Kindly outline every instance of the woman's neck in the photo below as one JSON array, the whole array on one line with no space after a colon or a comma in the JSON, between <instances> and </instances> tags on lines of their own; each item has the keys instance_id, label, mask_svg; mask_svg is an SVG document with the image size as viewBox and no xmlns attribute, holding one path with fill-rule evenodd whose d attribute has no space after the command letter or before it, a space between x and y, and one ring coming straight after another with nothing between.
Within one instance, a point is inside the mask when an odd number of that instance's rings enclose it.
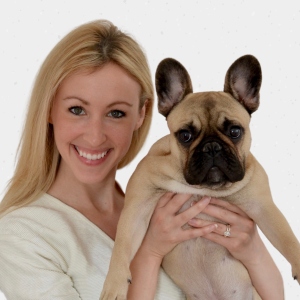
<instances>
[{"instance_id":1,"label":"woman's neck","mask_svg":"<svg viewBox=\"0 0 300 300\"><path fill-rule=\"evenodd\" d=\"M69 169L65 167L65 166L62 160L55 181L47 192L49 194L81 212L86 211L92 211L96 210L99 214L104 214L108 215L120 212L123 207L124 198L124 194L116 185L115 179L116 169L110 171L104 179L100 182L89 184L84 183L79 181Z\"/></svg>"},{"instance_id":2,"label":"woman's neck","mask_svg":"<svg viewBox=\"0 0 300 300\"><path fill-rule=\"evenodd\" d=\"M118 221L124 205L124 199L125 195L117 185L115 181L116 168L110 171L104 179L99 182L92 184L86 184L77 179L72 172L61 162L55 181L47 192L47 193L56 198L80 212L82 214L109 236L113 241L115 238Z\"/></svg>"}]
</instances>

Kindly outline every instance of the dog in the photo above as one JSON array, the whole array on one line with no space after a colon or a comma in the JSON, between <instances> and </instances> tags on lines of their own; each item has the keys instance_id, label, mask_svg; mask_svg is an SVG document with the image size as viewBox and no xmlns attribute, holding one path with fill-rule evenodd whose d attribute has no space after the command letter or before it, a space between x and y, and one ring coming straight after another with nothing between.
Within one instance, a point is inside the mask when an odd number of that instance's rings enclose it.
<instances>
[{"instance_id":1,"label":"dog","mask_svg":"<svg viewBox=\"0 0 300 300\"><path fill-rule=\"evenodd\" d=\"M194 93L190 77L185 68L176 60L168 58L159 63L156 73L156 86L159 112L166 117L170 134L162 138L153 145L147 155L140 163L130 179L126 190L125 205L118 224L116 238L109 269L100 299L104 300L125 299L131 277L129 266L141 243L147 230L152 214L161 195L168 191L195 195L183 205L179 212L183 211L189 207L191 202L199 199L204 195L223 199L239 207L255 222L270 241L292 265L292 276L300 282L300 245L285 218L273 202L266 172L250 152L251 136L249 125L252 113L258 109L260 97L259 93L262 80L261 66L253 55L245 55L236 60L227 71L223 92L208 92ZM164 270L183 291L188 299L214 299L214 297L231 300L249 299L261 299L252 285L248 272L241 262L233 258L225 248L204 238L198 237L181 243L165 256L162 263ZM208 220L217 220L207 215L201 213L196 217ZM215 297L211 294L213 289Z\"/></svg>"}]
</instances>

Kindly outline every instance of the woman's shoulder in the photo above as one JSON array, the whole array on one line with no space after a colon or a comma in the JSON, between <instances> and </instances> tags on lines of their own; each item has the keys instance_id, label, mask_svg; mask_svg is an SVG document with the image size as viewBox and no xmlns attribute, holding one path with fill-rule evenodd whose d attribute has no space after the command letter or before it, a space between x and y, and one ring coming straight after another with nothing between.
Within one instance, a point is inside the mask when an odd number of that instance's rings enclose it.
<instances>
[{"instance_id":1,"label":"woman's shoulder","mask_svg":"<svg viewBox=\"0 0 300 300\"><path fill-rule=\"evenodd\" d=\"M59 203L56 203L49 198L46 193L41 196L41 197L26 206L15 209L4 216L0 220L0 240L5 240L15 238L29 241L38 245L44 245L48 239L54 240L52 239L59 233L68 231L68 223L66 219L67 215L60 206Z\"/></svg>"},{"instance_id":2,"label":"woman's shoulder","mask_svg":"<svg viewBox=\"0 0 300 300\"><path fill-rule=\"evenodd\" d=\"M0 239L10 235L36 243L43 244L47 242L51 244L56 244L63 240L66 242L73 244L77 243L86 236L90 236L97 233L97 229L95 230L90 223L81 213L57 199L46 193L45 193L34 201L26 206L15 209L4 216L0 219Z\"/></svg>"},{"instance_id":3,"label":"woman's shoulder","mask_svg":"<svg viewBox=\"0 0 300 300\"><path fill-rule=\"evenodd\" d=\"M50 224L57 225L62 225L57 223L63 222L65 213L64 214L63 206L60 206L59 203L50 198L48 194L45 193L40 197L38 199L27 205L16 209L10 212L1 218L0 219L0 234L4 233L8 233L11 231L16 231L20 233L22 232L22 227L23 229L34 226L38 228L46 226Z\"/></svg>"},{"instance_id":4,"label":"woman's shoulder","mask_svg":"<svg viewBox=\"0 0 300 300\"><path fill-rule=\"evenodd\" d=\"M82 243L86 241L89 238L101 240L109 244L112 249L113 245L113 241L99 228L84 216L80 212L64 203L58 199L46 193L44 193L40 198L27 205L10 212L0 219L0 235L13 235L27 240L43 242L47 241L50 243L60 243L61 240L71 244Z\"/></svg>"}]
</instances>

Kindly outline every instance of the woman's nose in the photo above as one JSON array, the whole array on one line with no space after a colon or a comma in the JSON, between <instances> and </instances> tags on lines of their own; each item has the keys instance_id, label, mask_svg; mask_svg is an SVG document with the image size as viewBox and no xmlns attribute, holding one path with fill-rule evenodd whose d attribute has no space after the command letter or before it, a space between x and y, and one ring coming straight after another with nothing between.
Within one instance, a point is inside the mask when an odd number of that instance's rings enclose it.
<instances>
[{"instance_id":1,"label":"woman's nose","mask_svg":"<svg viewBox=\"0 0 300 300\"><path fill-rule=\"evenodd\" d=\"M94 120L89 122L89 126L87 126L86 131L84 135L84 139L93 147L96 148L99 146L100 146L106 141L107 137L105 132L105 128L104 124L100 118L96 120Z\"/></svg>"}]
</instances>

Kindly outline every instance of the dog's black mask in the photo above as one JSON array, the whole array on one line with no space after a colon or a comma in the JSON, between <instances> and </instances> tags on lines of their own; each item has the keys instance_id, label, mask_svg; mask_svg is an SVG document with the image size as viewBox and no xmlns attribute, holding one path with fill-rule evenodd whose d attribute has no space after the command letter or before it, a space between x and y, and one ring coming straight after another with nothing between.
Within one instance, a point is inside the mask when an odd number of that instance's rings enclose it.
<instances>
[{"instance_id":1,"label":"dog's black mask","mask_svg":"<svg viewBox=\"0 0 300 300\"><path fill-rule=\"evenodd\" d=\"M203 139L195 149L188 161L184 175L186 182L192 185L208 185L206 186L222 185L228 182L235 182L243 179L245 172L245 168L241 163L231 148L219 138L215 137L209 137Z\"/></svg>"}]
</instances>

